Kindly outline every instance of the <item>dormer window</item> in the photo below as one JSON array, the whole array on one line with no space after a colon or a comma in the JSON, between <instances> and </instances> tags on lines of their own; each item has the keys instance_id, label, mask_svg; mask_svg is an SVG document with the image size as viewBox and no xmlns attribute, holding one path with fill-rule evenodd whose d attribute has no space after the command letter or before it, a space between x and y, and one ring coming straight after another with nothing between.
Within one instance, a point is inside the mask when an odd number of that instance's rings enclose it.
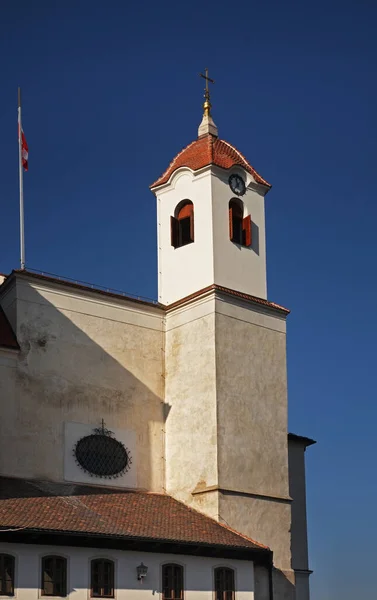
<instances>
[{"instance_id":1,"label":"dormer window","mask_svg":"<svg viewBox=\"0 0 377 600\"><path fill-rule=\"evenodd\" d=\"M251 226L251 215L244 217L244 204L239 198L230 199L229 206L229 234L230 240L236 244L250 247L252 243Z\"/></svg>"},{"instance_id":2,"label":"dormer window","mask_svg":"<svg viewBox=\"0 0 377 600\"><path fill-rule=\"evenodd\" d=\"M174 216L171 216L171 244L175 249L188 244L194 242L194 210L193 203L186 199L177 206Z\"/></svg>"}]
</instances>

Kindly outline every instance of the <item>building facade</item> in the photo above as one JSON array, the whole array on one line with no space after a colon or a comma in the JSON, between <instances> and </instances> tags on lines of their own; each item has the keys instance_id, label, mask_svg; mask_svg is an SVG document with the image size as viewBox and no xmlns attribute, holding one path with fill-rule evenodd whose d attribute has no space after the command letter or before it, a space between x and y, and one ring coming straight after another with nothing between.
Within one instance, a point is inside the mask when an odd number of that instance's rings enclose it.
<instances>
[{"instance_id":1,"label":"building facade","mask_svg":"<svg viewBox=\"0 0 377 600\"><path fill-rule=\"evenodd\" d=\"M26 271L13 271L0 285L0 595L33 598L43 596L141 598L158 597L164 600L252 600L309 600L309 571L307 546L304 451L313 441L287 432L286 324L288 310L267 299L264 200L270 186L236 149L218 137L207 99L197 139L182 150L151 188L157 199L158 254L158 303L146 302ZM142 563L149 566L147 575L137 580L136 569Z\"/></svg>"}]
</instances>

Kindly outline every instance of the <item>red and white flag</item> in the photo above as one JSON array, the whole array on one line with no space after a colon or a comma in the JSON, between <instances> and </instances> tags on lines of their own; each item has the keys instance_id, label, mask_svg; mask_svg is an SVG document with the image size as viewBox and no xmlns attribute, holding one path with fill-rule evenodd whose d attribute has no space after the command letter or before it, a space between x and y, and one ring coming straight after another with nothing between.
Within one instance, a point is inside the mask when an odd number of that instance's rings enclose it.
<instances>
[{"instance_id":1,"label":"red and white flag","mask_svg":"<svg viewBox=\"0 0 377 600\"><path fill-rule=\"evenodd\" d=\"M22 127L21 130L21 149L22 165L25 171L28 171L28 145Z\"/></svg>"}]
</instances>

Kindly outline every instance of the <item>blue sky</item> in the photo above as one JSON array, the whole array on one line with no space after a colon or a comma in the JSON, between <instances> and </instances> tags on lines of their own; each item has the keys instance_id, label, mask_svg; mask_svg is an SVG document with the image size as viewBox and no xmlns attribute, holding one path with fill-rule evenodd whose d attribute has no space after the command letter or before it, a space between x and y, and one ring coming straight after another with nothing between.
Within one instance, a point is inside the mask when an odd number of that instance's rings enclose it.
<instances>
[{"instance_id":1,"label":"blue sky","mask_svg":"<svg viewBox=\"0 0 377 600\"><path fill-rule=\"evenodd\" d=\"M221 137L235 145L273 186L266 199L269 299L289 307L288 348L290 431L316 438L319 444L307 450L308 507L313 600L351 600L375 596L374 578L377 489L375 470L376 384L376 221L377 37L375 31L377 4L371 1L263 2L155 2L93 1L3 0L0 24L0 130L0 186L1 208L0 273L18 267L18 204L17 85L23 89L23 123L30 150L30 171L25 175L26 263L30 267L150 297L156 297L156 219L154 198L148 188L180 149L195 138L201 115L202 85L197 73L207 65L216 81L213 91L213 114Z\"/></svg>"}]
</instances>

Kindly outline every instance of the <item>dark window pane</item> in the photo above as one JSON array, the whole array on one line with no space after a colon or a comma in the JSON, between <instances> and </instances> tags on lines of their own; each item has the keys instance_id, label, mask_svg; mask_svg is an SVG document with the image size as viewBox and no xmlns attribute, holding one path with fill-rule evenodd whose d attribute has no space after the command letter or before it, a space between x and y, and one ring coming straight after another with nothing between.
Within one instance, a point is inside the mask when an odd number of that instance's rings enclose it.
<instances>
[{"instance_id":1,"label":"dark window pane","mask_svg":"<svg viewBox=\"0 0 377 600\"><path fill-rule=\"evenodd\" d=\"M236 216L233 216L232 223L233 221L233 237L232 241L238 244L242 244L242 219Z\"/></svg>"},{"instance_id":2,"label":"dark window pane","mask_svg":"<svg viewBox=\"0 0 377 600\"><path fill-rule=\"evenodd\" d=\"M42 560L42 595L55 596L66 596L66 558L53 556L51 557L44 557Z\"/></svg>"},{"instance_id":3,"label":"dark window pane","mask_svg":"<svg viewBox=\"0 0 377 600\"><path fill-rule=\"evenodd\" d=\"M162 600L183 600L183 568L179 565L173 564L168 565L164 565L162 574L163 588L163 593Z\"/></svg>"},{"instance_id":4,"label":"dark window pane","mask_svg":"<svg viewBox=\"0 0 377 600\"><path fill-rule=\"evenodd\" d=\"M114 598L114 563L111 561L103 559L97 559L92 561L91 566L91 596L101 598Z\"/></svg>"},{"instance_id":5,"label":"dark window pane","mask_svg":"<svg viewBox=\"0 0 377 600\"><path fill-rule=\"evenodd\" d=\"M234 600L235 596L234 571L228 568L217 568L214 575L215 585L215 600Z\"/></svg>"},{"instance_id":6,"label":"dark window pane","mask_svg":"<svg viewBox=\"0 0 377 600\"><path fill-rule=\"evenodd\" d=\"M10 555L2 554L0 557L0 595L9 596L14 596L14 557Z\"/></svg>"},{"instance_id":7,"label":"dark window pane","mask_svg":"<svg viewBox=\"0 0 377 600\"><path fill-rule=\"evenodd\" d=\"M191 228L190 224L191 220L190 216L185 218L179 220L179 234L180 240L179 238L180 246L181 246L185 245L191 242L191 237L190 232Z\"/></svg>"}]
</instances>

